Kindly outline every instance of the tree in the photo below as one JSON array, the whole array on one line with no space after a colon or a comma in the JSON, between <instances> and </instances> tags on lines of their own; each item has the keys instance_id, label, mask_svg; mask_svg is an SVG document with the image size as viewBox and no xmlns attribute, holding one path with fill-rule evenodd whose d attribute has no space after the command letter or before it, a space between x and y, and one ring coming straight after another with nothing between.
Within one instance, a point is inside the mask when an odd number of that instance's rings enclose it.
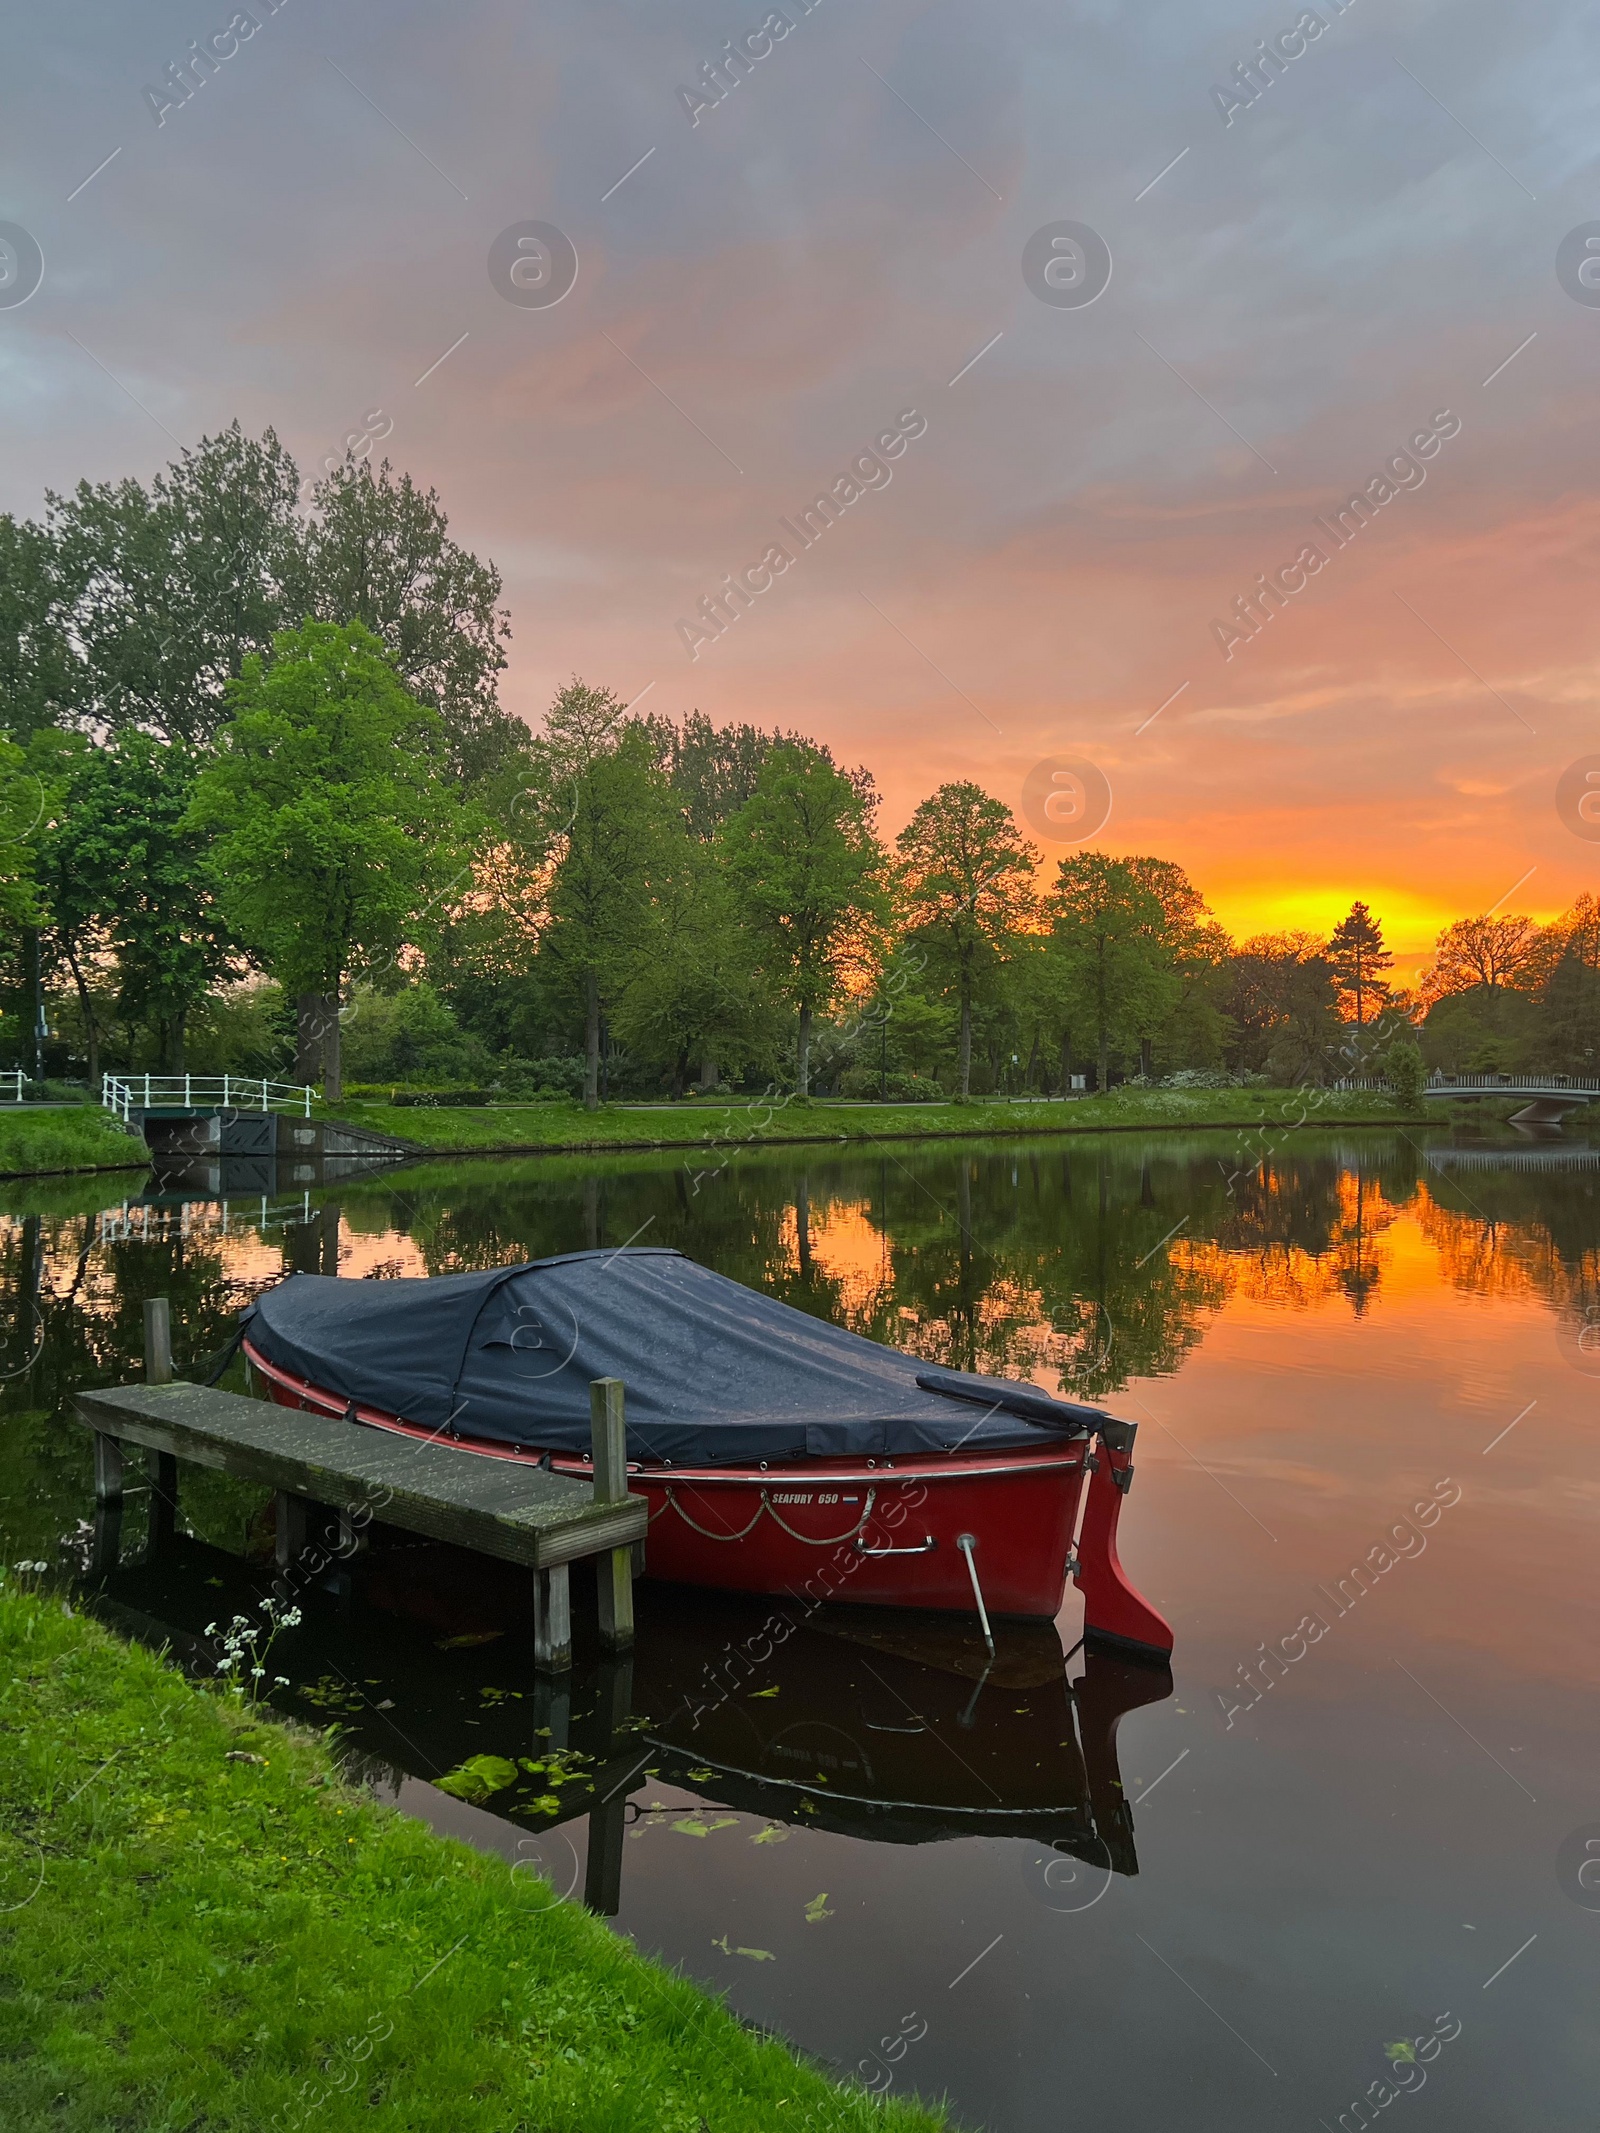
<instances>
[{"instance_id":1,"label":"tree","mask_svg":"<svg viewBox=\"0 0 1600 2133\"><path fill-rule=\"evenodd\" d=\"M1247 1071L1267 1069L1278 1079L1290 1083L1322 1079L1340 1036L1337 977L1320 941L1305 931L1248 938L1228 958L1224 1009L1233 1032L1230 1045L1234 1066Z\"/></svg>"},{"instance_id":2,"label":"tree","mask_svg":"<svg viewBox=\"0 0 1600 2133\"><path fill-rule=\"evenodd\" d=\"M582 995L585 1036L584 1105L597 1109L601 1010L615 1004L650 955L653 893L673 867L673 846L686 838L645 734L624 725L624 704L610 691L574 679L556 697L533 755L542 781L544 822L558 852L549 897L548 954L575 977Z\"/></svg>"},{"instance_id":3,"label":"tree","mask_svg":"<svg viewBox=\"0 0 1600 2133\"><path fill-rule=\"evenodd\" d=\"M1153 1074L1155 1042L1160 1038L1181 1050L1184 1064L1210 1064L1220 1055L1223 1021L1219 998L1224 983L1222 972L1231 944L1225 930L1215 921L1202 895L1179 864L1152 857L1135 857L1128 862L1136 879L1154 895L1161 909L1162 941L1175 985L1152 989L1151 1006L1156 1010L1148 1026L1140 1030L1141 1072L1148 1078Z\"/></svg>"},{"instance_id":4,"label":"tree","mask_svg":"<svg viewBox=\"0 0 1600 2133\"><path fill-rule=\"evenodd\" d=\"M962 1102L970 1096L973 993L981 971L1002 957L1007 938L1023 928L1032 916L1036 851L1020 834L1009 809L969 780L945 784L919 806L896 840L901 862L896 874L903 919L910 933L923 939L953 971L959 1000L959 1092Z\"/></svg>"},{"instance_id":5,"label":"tree","mask_svg":"<svg viewBox=\"0 0 1600 2133\"><path fill-rule=\"evenodd\" d=\"M1135 862L1088 850L1063 859L1045 907L1051 924L1050 951L1058 972L1064 1011L1072 1024L1090 1029L1095 1039L1098 1090L1107 1090L1111 1051L1128 1049L1176 999L1178 989L1166 940L1166 923L1160 899Z\"/></svg>"},{"instance_id":6,"label":"tree","mask_svg":"<svg viewBox=\"0 0 1600 2133\"><path fill-rule=\"evenodd\" d=\"M379 469L352 459L315 486L315 517L307 533L310 613L338 624L357 620L378 638L409 692L436 712L448 736L452 767L469 784L485 778L527 747L527 729L498 705L497 677L507 664L503 647L510 635L499 572L452 541L436 491L416 489L408 473L396 479L387 460Z\"/></svg>"},{"instance_id":7,"label":"tree","mask_svg":"<svg viewBox=\"0 0 1600 2133\"><path fill-rule=\"evenodd\" d=\"M414 939L430 885L444 878L466 826L445 779L446 742L441 720L405 691L376 638L362 626L309 623L275 638L270 663L252 654L228 696L233 719L217 736L217 754L199 778L189 817L194 827L214 834L211 865L223 910L234 931L297 1001L300 1038L296 1072L313 1079L319 1058L330 1102L341 1096L338 1003L346 979L398 954Z\"/></svg>"},{"instance_id":8,"label":"tree","mask_svg":"<svg viewBox=\"0 0 1600 2133\"><path fill-rule=\"evenodd\" d=\"M1544 1017L1544 1044L1550 1064L1568 1072L1593 1073L1600 1064L1600 896L1585 890L1570 909L1542 931L1525 973L1535 986Z\"/></svg>"},{"instance_id":9,"label":"tree","mask_svg":"<svg viewBox=\"0 0 1600 2133\"><path fill-rule=\"evenodd\" d=\"M307 585L296 466L270 428L259 441L246 437L236 422L158 474L147 492L138 481L79 486L70 498L49 496L49 534L55 545L59 593L79 655L78 715L111 732L136 728L188 746L207 743L227 714L226 691L251 653L266 654L275 632L305 616Z\"/></svg>"},{"instance_id":10,"label":"tree","mask_svg":"<svg viewBox=\"0 0 1600 2133\"><path fill-rule=\"evenodd\" d=\"M171 1073L184 1071L186 1023L191 1012L234 957L206 872L208 839L188 815L201 762L195 750L129 729L101 748L76 747L64 762L64 791L40 844L40 867L49 909L52 944L72 975L83 1018L91 1082L97 1075L101 1029L89 978L92 954L103 947L115 956L119 1008L132 1021L147 1021L157 1032L161 1062Z\"/></svg>"},{"instance_id":11,"label":"tree","mask_svg":"<svg viewBox=\"0 0 1600 2133\"><path fill-rule=\"evenodd\" d=\"M1538 932L1533 920L1515 915L1486 915L1456 920L1439 933L1433 959L1419 989L1424 1006L1444 998L1480 986L1493 993L1514 982L1527 964Z\"/></svg>"},{"instance_id":12,"label":"tree","mask_svg":"<svg viewBox=\"0 0 1600 2133\"><path fill-rule=\"evenodd\" d=\"M850 963L861 960L868 930L884 911L881 881L885 855L872 831L870 803L855 783L813 750L784 744L770 752L751 799L730 818L722 838L727 866L770 983L797 1013L796 1088L801 1099L808 1097L811 1028L814 1014L833 1003Z\"/></svg>"},{"instance_id":13,"label":"tree","mask_svg":"<svg viewBox=\"0 0 1600 2133\"><path fill-rule=\"evenodd\" d=\"M702 1082L713 1084L719 1065L737 1067L755 1035L764 997L755 975L753 946L738 920L733 893L714 849L680 831L662 838L670 851L655 880L637 972L623 997L613 1023L624 1042L641 1057L663 1058L670 1068L672 1094L682 1096L693 1063L702 1063Z\"/></svg>"},{"instance_id":14,"label":"tree","mask_svg":"<svg viewBox=\"0 0 1600 2133\"><path fill-rule=\"evenodd\" d=\"M79 669L68 639L62 594L58 545L52 534L33 524L0 513L0 731L24 746L38 729L64 724L76 713L80 683Z\"/></svg>"},{"instance_id":15,"label":"tree","mask_svg":"<svg viewBox=\"0 0 1600 2133\"><path fill-rule=\"evenodd\" d=\"M1395 1041L1383 1056L1384 1072L1403 1110L1408 1114L1415 1114L1419 1109L1426 1082L1426 1068L1421 1050L1412 1037L1404 1036Z\"/></svg>"},{"instance_id":16,"label":"tree","mask_svg":"<svg viewBox=\"0 0 1600 2133\"><path fill-rule=\"evenodd\" d=\"M680 726L664 715L642 715L635 721L648 737L657 760L682 804L691 835L704 840L714 838L728 819L753 796L762 769L775 747L799 747L833 764L831 750L799 733L780 729L764 730L743 722L719 727L698 710L689 713ZM872 775L862 767L844 773L871 809L876 799Z\"/></svg>"},{"instance_id":17,"label":"tree","mask_svg":"<svg viewBox=\"0 0 1600 2133\"><path fill-rule=\"evenodd\" d=\"M1392 988L1381 974L1392 965L1393 957L1384 945L1381 927L1362 900L1355 900L1348 915L1336 925L1325 950L1346 1001L1352 1003L1357 1029L1365 1028L1369 1009L1380 1008L1389 1000Z\"/></svg>"}]
</instances>

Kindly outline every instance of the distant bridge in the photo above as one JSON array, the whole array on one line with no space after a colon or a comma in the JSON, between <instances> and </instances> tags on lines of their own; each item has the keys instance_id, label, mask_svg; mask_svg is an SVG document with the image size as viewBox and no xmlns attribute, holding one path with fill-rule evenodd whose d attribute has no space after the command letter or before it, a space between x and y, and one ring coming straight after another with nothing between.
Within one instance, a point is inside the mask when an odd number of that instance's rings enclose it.
<instances>
[{"instance_id":1,"label":"distant bridge","mask_svg":"<svg viewBox=\"0 0 1600 2133\"><path fill-rule=\"evenodd\" d=\"M1427 1099L1442 1100L1492 1097L1529 1099L1524 1108L1513 1115L1510 1123L1521 1125L1557 1124L1569 1111L1600 1098L1600 1078L1500 1073L1448 1073L1436 1071L1429 1076L1421 1094ZM1385 1077L1349 1077L1335 1084L1340 1089L1392 1092L1393 1084Z\"/></svg>"}]
</instances>

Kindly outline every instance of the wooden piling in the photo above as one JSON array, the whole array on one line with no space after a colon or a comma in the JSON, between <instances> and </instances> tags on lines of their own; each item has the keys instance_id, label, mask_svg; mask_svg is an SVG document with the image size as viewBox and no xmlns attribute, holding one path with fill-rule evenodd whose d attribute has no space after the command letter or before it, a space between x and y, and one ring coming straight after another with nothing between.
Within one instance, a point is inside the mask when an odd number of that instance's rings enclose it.
<instances>
[{"instance_id":1,"label":"wooden piling","mask_svg":"<svg viewBox=\"0 0 1600 2133\"><path fill-rule=\"evenodd\" d=\"M609 1377L591 1382L591 1432L593 1484L596 1503L617 1503L628 1498L624 1383ZM634 1546L614 1548L597 1556L596 1567L599 1624L602 1643L611 1651L630 1648L634 1637L633 1591Z\"/></svg>"},{"instance_id":2,"label":"wooden piling","mask_svg":"<svg viewBox=\"0 0 1600 2133\"><path fill-rule=\"evenodd\" d=\"M146 1383L153 1386L170 1384L173 1378L169 1298L164 1297L146 1299L143 1308L145 1375Z\"/></svg>"},{"instance_id":3,"label":"wooden piling","mask_svg":"<svg viewBox=\"0 0 1600 2133\"><path fill-rule=\"evenodd\" d=\"M572 1650L570 1601L568 1566L564 1563L534 1572L534 1658L537 1671L563 1672L570 1669Z\"/></svg>"}]
</instances>

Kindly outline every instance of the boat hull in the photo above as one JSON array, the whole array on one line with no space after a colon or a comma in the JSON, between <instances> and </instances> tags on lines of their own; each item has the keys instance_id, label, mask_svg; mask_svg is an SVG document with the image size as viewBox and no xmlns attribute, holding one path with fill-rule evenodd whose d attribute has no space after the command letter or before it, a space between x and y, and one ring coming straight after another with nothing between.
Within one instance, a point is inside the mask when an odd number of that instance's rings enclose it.
<instances>
[{"instance_id":1,"label":"boat hull","mask_svg":"<svg viewBox=\"0 0 1600 2133\"><path fill-rule=\"evenodd\" d=\"M1115 1559L1115 1524L1125 1486L1101 1440L1082 1436L1021 1451L796 1462L757 1468L629 1468L629 1489L649 1505L643 1574L674 1583L748 1594L972 1615L981 1601L990 1616L1053 1620L1063 1604L1069 1572L1085 1591L1087 1630L1126 1647L1165 1654L1172 1646L1171 1628L1132 1590ZM347 1419L421 1441L446 1442L465 1457L490 1457L584 1477L588 1463L571 1455L438 1435L312 1385L274 1365L246 1339L246 1358L271 1398L286 1407Z\"/></svg>"}]
</instances>

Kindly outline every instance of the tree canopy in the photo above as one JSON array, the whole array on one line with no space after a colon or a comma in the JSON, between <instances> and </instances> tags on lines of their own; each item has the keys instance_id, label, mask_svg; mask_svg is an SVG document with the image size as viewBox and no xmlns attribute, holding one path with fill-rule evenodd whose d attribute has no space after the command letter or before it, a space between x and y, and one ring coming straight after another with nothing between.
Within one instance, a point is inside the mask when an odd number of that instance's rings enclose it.
<instances>
[{"instance_id":1,"label":"tree canopy","mask_svg":"<svg viewBox=\"0 0 1600 2133\"><path fill-rule=\"evenodd\" d=\"M398 954L413 939L431 890L445 878L462 828L454 795L442 776L446 743L442 721L404 689L377 639L360 624L309 623L275 638L270 663L251 653L229 692L230 721L219 733L216 754L200 774L187 819L193 829L211 835L210 866L220 905L232 929L302 1007L302 1019L321 1015L322 1062L330 1096L339 1090L338 1001L346 977Z\"/></svg>"}]
</instances>

